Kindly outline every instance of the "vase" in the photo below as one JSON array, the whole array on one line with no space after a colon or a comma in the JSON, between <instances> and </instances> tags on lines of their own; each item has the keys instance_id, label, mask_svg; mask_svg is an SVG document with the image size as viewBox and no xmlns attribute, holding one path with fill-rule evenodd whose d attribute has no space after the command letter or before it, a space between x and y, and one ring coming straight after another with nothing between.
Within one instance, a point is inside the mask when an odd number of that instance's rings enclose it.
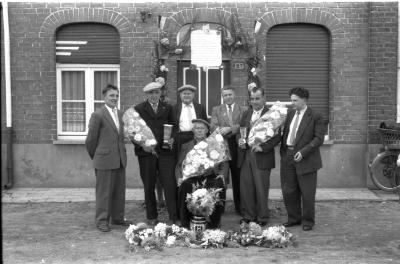
<instances>
[{"instance_id":1,"label":"vase","mask_svg":"<svg viewBox=\"0 0 400 264\"><path fill-rule=\"evenodd\" d=\"M201 216L193 216L190 222L190 229L193 231L197 233L202 233L206 228L206 221L205 217Z\"/></svg>"}]
</instances>

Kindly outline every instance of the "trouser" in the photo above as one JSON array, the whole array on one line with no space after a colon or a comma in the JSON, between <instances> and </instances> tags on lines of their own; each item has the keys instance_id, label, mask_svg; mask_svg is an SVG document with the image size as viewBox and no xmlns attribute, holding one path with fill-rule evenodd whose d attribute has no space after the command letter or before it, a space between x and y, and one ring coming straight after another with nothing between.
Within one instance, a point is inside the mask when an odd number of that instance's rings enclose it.
<instances>
[{"instance_id":1,"label":"trouser","mask_svg":"<svg viewBox=\"0 0 400 264\"><path fill-rule=\"evenodd\" d=\"M231 158L230 162L229 163L231 178L233 197L236 212L240 212L240 170L237 166L237 157L238 147L235 136L233 136L228 139L228 144L230 152Z\"/></svg>"},{"instance_id":2,"label":"trouser","mask_svg":"<svg viewBox=\"0 0 400 264\"><path fill-rule=\"evenodd\" d=\"M104 170L95 169L96 181L96 191L95 220L97 226L102 223L109 223L110 219L114 221L119 221L124 220L125 202L126 181L125 176L125 168L123 167L118 168L120 169Z\"/></svg>"},{"instance_id":3,"label":"trouser","mask_svg":"<svg viewBox=\"0 0 400 264\"><path fill-rule=\"evenodd\" d=\"M250 150L246 150L245 157L244 161L241 168L240 181L241 207L241 212L244 218L253 221L268 222L269 218L269 212L268 203L270 179L270 169L260 170L257 165L255 153Z\"/></svg>"},{"instance_id":4,"label":"trouser","mask_svg":"<svg viewBox=\"0 0 400 264\"><path fill-rule=\"evenodd\" d=\"M164 191L166 205L170 220L177 220L177 203L176 182L174 174L175 170L175 157L171 155L159 155L158 158L153 155L146 155L142 156L138 156L140 170L140 174L144 187L146 211L146 216L149 220L158 218L157 203L155 192L156 179L158 178Z\"/></svg>"},{"instance_id":5,"label":"trouser","mask_svg":"<svg viewBox=\"0 0 400 264\"><path fill-rule=\"evenodd\" d=\"M185 131L183 132L178 132L177 134L177 138L175 142L176 146L176 153L178 156L181 150L181 146L186 143L194 139L194 135L192 131Z\"/></svg>"},{"instance_id":6,"label":"trouser","mask_svg":"<svg viewBox=\"0 0 400 264\"><path fill-rule=\"evenodd\" d=\"M317 183L317 171L305 174L299 175L296 173L295 162L293 159L295 152L288 149L282 160L281 167L281 185L283 197L288 215L288 223L295 223L302 222L303 225L312 226L315 224L315 198Z\"/></svg>"},{"instance_id":7,"label":"trouser","mask_svg":"<svg viewBox=\"0 0 400 264\"><path fill-rule=\"evenodd\" d=\"M220 178L217 179L215 174L205 176L201 176L190 178L182 182L179 188L179 193L178 202L181 225L182 227L189 228L190 226L190 221L193 215L187 208L186 196L194 191L193 188L193 184L201 184L205 180L206 180L204 188L224 188L223 180ZM215 209L211 215L210 220L207 224L208 228L215 228L219 227L222 214L224 210L223 203L216 205ZM223 199L221 196L222 193L220 193L220 198Z\"/></svg>"}]
</instances>

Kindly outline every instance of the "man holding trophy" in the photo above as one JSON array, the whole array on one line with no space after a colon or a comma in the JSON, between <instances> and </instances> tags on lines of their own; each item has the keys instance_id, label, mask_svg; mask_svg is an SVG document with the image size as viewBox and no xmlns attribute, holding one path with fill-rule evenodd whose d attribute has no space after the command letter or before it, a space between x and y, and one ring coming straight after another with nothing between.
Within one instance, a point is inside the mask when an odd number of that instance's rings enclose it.
<instances>
[{"instance_id":1,"label":"man holding trophy","mask_svg":"<svg viewBox=\"0 0 400 264\"><path fill-rule=\"evenodd\" d=\"M177 219L177 205L176 207L177 195L176 184L174 172L175 172L175 151L173 147L173 136L172 115L171 106L160 100L162 85L158 82L151 82L144 87L143 91L147 97L146 101L135 106L135 109L146 123L153 133L158 145L154 147L140 146L135 143L135 153L138 157L141 178L144 186L146 212L148 224L152 225L156 225L158 221L157 202L156 203L155 189L156 179L158 178L165 192L165 201L169 216L169 224L173 224Z\"/></svg>"}]
</instances>

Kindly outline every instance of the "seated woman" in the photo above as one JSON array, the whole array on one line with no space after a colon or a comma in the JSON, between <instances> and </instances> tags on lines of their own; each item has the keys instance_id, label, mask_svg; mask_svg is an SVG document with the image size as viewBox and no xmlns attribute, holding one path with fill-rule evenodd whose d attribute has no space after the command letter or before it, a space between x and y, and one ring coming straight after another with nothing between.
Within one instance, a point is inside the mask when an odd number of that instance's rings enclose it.
<instances>
[{"instance_id":1,"label":"seated woman","mask_svg":"<svg viewBox=\"0 0 400 264\"><path fill-rule=\"evenodd\" d=\"M201 184L205 179L205 188L221 188L225 189L225 182L224 175L228 175L229 166L229 162L223 162L217 165L211 172L198 176L187 179L183 181L182 170L182 164L188 152L199 142L203 140L207 137L209 131L210 125L207 121L200 119L192 119L193 127L194 139L182 145L178 158L175 174L177 178L177 181L180 186L178 192L178 208L182 227L189 228L192 215L187 208L186 196L194 191L193 188L193 184ZM221 216L224 211L224 205L218 204L210 218L210 220L207 224L207 228L218 228L220 225ZM225 199L224 195L225 191L223 190L220 194L220 198Z\"/></svg>"}]
</instances>

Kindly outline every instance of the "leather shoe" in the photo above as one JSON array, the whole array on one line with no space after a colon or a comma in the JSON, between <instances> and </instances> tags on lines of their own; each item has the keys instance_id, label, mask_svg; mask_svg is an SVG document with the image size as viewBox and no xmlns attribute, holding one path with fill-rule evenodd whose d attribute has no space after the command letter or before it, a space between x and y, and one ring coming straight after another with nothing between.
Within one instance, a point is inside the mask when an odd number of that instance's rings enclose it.
<instances>
[{"instance_id":1,"label":"leather shoe","mask_svg":"<svg viewBox=\"0 0 400 264\"><path fill-rule=\"evenodd\" d=\"M158 223L158 219L148 219L147 222L148 225L153 226L157 225Z\"/></svg>"},{"instance_id":2,"label":"leather shoe","mask_svg":"<svg viewBox=\"0 0 400 264\"><path fill-rule=\"evenodd\" d=\"M109 225L105 224L101 224L97 226L98 230L100 230L102 232L109 232L111 231L111 227L110 229Z\"/></svg>"},{"instance_id":3,"label":"leather shoe","mask_svg":"<svg viewBox=\"0 0 400 264\"><path fill-rule=\"evenodd\" d=\"M303 231L308 231L312 230L312 226L304 225L303 227Z\"/></svg>"},{"instance_id":4,"label":"leather shoe","mask_svg":"<svg viewBox=\"0 0 400 264\"><path fill-rule=\"evenodd\" d=\"M129 226L132 224L132 221L124 219L125 220L116 220L112 221L113 226L114 225Z\"/></svg>"},{"instance_id":5,"label":"leather shoe","mask_svg":"<svg viewBox=\"0 0 400 264\"><path fill-rule=\"evenodd\" d=\"M282 224L284 227L289 227L296 226L301 224L301 222L291 222L293 223L289 222L286 222Z\"/></svg>"}]
</instances>

